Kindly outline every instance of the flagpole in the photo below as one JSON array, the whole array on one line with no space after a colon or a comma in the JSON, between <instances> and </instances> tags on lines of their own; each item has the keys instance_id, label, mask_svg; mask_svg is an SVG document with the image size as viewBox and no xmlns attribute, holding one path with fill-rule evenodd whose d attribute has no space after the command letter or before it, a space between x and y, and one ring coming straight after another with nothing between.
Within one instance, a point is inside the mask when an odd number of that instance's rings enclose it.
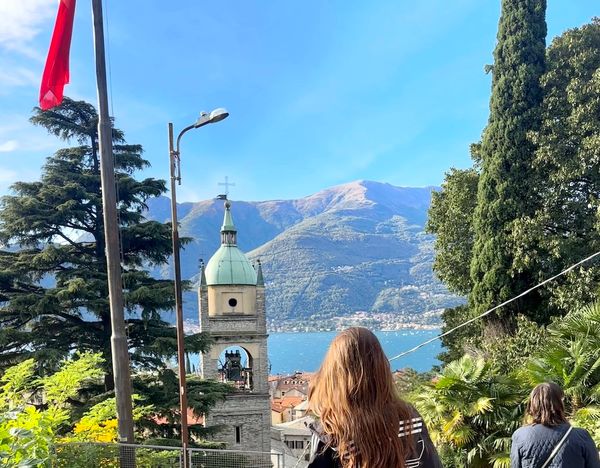
<instances>
[{"instance_id":1,"label":"flagpole","mask_svg":"<svg viewBox=\"0 0 600 468\"><path fill-rule=\"evenodd\" d=\"M108 111L102 6L102 0L92 0L95 57L99 114L98 124L102 196L108 280L111 323L111 338L112 360L117 411L119 443L134 444L130 369L127 338L125 332L125 327L120 256L120 243L117 213L114 166L112 147L112 126ZM130 460L121 460L121 466L133 466Z\"/></svg>"}]
</instances>

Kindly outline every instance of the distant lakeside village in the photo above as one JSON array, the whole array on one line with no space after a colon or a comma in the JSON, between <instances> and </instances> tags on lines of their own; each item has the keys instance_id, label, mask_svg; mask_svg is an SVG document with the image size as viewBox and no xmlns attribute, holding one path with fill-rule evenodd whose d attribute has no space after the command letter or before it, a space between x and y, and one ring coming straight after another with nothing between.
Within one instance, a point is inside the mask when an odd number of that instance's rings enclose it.
<instances>
[{"instance_id":1,"label":"distant lakeside village","mask_svg":"<svg viewBox=\"0 0 600 468\"><path fill-rule=\"evenodd\" d=\"M269 332L317 332L340 331L353 326L362 326L376 331L417 330L428 330L440 328L443 309L411 315L404 315L388 313L357 312L344 316L328 318L308 319L295 319L283 321L267 320L267 327Z\"/></svg>"},{"instance_id":2,"label":"distant lakeside village","mask_svg":"<svg viewBox=\"0 0 600 468\"><path fill-rule=\"evenodd\" d=\"M327 318L318 317L318 319L310 318L281 320L267 319L267 332L272 333L330 332L335 331L340 331L353 326L363 326L375 331L422 330L435 330L441 327L441 316L444 309L440 309L417 314L404 315L388 313L357 312L343 316ZM186 333L195 333L201 331L198 322L188 319L185 323Z\"/></svg>"}]
</instances>

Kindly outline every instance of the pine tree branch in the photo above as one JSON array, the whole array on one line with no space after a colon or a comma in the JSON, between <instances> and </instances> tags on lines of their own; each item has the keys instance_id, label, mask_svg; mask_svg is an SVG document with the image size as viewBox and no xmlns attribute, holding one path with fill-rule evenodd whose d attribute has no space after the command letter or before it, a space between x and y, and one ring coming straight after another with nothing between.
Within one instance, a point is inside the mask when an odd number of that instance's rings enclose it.
<instances>
[{"instance_id":1,"label":"pine tree branch","mask_svg":"<svg viewBox=\"0 0 600 468\"><path fill-rule=\"evenodd\" d=\"M59 229L55 228L54 233L63 239L78 251L85 254L89 253L86 249L82 248L81 244L77 243L73 241L68 237L63 234Z\"/></svg>"}]
</instances>

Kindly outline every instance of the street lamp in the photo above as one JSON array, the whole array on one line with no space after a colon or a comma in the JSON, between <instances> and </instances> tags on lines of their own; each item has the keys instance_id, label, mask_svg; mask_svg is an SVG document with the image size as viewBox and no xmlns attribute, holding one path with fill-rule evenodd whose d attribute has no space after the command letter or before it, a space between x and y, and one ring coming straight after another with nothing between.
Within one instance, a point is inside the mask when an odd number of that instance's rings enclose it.
<instances>
[{"instance_id":1,"label":"street lamp","mask_svg":"<svg viewBox=\"0 0 600 468\"><path fill-rule=\"evenodd\" d=\"M181 436L184 453L184 468L188 466L187 452L189 435L188 434L187 411L188 407L187 401L184 344L181 273L176 194L176 182L181 185L180 156L180 141L183 135L188 131L195 128L199 128L205 125L218 122L228 117L229 113L224 108L218 108L209 113L203 111L195 123L184 128L179 134L174 148L173 123L168 123L170 168L171 190L171 211L173 252L176 316L177 340L178 370L180 395L181 431Z\"/></svg>"}]
</instances>

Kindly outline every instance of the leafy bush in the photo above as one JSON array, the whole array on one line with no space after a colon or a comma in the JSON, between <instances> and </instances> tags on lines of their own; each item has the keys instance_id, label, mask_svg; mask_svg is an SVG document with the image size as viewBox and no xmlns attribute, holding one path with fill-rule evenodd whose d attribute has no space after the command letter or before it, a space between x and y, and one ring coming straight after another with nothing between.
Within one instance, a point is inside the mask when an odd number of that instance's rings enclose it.
<instances>
[{"instance_id":1,"label":"leafy bush","mask_svg":"<svg viewBox=\"0 0 600 468\"><path fill-rule=\"evenodd\" d=\"M119 449L117 445L110 445L86 443L75 443L74 442L56 445L56 458L53 466L57 468L84 468L88 467L109 468L120 468L119 457Z\"/></svg>"},{"instance_id":2,"label":"leafy bush","mask_svg":"<svg viewBox=\"0 0 600 468\"><path fill-rule=\"evenodd\" d=\"M499 374L496 368L484 359L466 355L459 360L452 362L445 367L437 378L424 386L413 396L413 400L431 432L432 439L440 448L449 466L490 467L501 468L510 466L509 455L511 434L520 424L526 395L516 378Z\"/></svg>"},{"instance_id":3,"label":"leafy bush","mask_svg":"<svg viewBox=\"0 0 600 468\"><path fill-rule=\"evenodd\" d=\"M99 354L81 353L71 360L64 361L59 371L52 375L41 378L35 377L35 364L32 358L7 369L0 379L0 466L36 466L49 463L53 457L53 445L57 430L69 420L70 414L69 400L74 398L84 382L103 376L100 366L102 359ZM44 403L45 409L39 409L36 404Z\"/></svg>"},{"instance_id":4,"label":"leafy bush","mask_svg":"<svg viewBox=\"0 0 600 468\"><path fill-rule=\"evenodd\" d=\"M116 443L118 440L118 424L116 410L116 401L114 397L105 400L91 407L75 425L72 433L60 441L64 443L69 442L89 442ZM133 410L133 420L137 421L153 413L153 406L134 404L142 398L135 394L132 397L134 403Z\"/></svg>"},{"instance_id":5,"label":"leafy bush","mask_svg":"<svg viewBox=\"0 0 600 468\"><path fill-rule=\"evenodd\" d=\"M586 428L600 447L600 302L578 309L557 320L548 327L548 338L535 357L531 359L522 374L531 387L543 382L552 381L558 384L563 388L566 398L565 404L570 417L576 425Z\"/></svg>"},{"instance_id":6,"label":"leafy bush","mask_svg":"<svg viewBox=\"0 0 600 468\"><path fill-rule=\"evenodd\" d=\"M88 443L79 443L73 442L66 444L61 444L57 447L55 467L60 468L87 468L91 467L106 468L121 468L120 460L125 452L135 451L135 460L137 466L145 468L180 468L180 450L121 447L116 444Z\"/></svg>"}]
</instances>

